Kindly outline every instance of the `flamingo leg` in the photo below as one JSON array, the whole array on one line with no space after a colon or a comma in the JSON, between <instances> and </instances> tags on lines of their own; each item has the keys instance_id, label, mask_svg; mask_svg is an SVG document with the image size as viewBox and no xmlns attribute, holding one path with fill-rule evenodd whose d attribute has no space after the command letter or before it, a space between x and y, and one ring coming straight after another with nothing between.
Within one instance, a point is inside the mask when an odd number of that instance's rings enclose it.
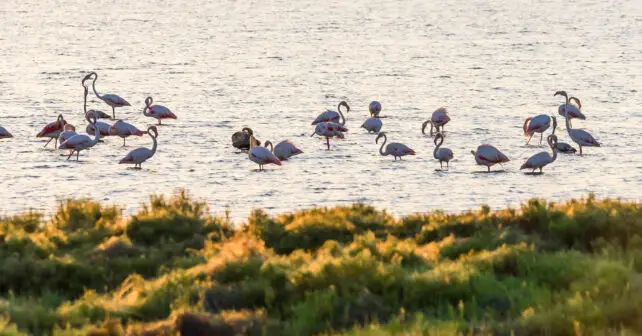
<instances>
[{"instance_id":1,"label":"flamingo leg","mask_svg":"<svg viewBox=\"0 0 642 336\"><path fill-rule=\"evenodd\" d=\"M161 125L161 120L159 117L158 121L158 125Z\"/></svg>"},{"instance_id":2,"label":"flamingo leg","mask_svg":"<svg viewBox=\"0 0 642 336\"><path fill-rule=\"evenodd\" d=\"M79 151L76 152L77 156L77 161L79 161Z\"/></svg>"},{"instance_id":3,"label":"flamingo leg","mask_svg":"<svg viewBox=\"0 0 642 336\"><path fill-rule=\"evenodd\" d=\"M327 149L330 150L329 137L326 137L327 143Z\"/></svg>"},{"instance_id":4,"label":"flamingo leg","mask_svg":"<svg viewBox=\"0 0 642 336\"><path fill-rule=\"evenodd\" d=\"M72 150L67 158L68 161L73 154L73 150Z\"/></svg>"},{"instance_id":5,"label":"flamingo leg","mask_svg":"<svg viewBox=\"0 0 642 336\"><path fill-rule=\"evenodd\" d=\"M127 146L126 145L125 141L126 139L127 138L123 137L123 147Z\"/></svg>"},{"instance_id":6,"label":"flamingo leg","mask_svg":"<svg viewBox=\"0 0 642 336\"><path fill-rule=\"evenodd\" d=\"M112 106L113 117L114 121L116 119L115 116L115 108L116 107Z\"/></svg>"},{"instance_id":7,"label":"flamingo leg","mask_svg":"<svg viewBox=\"0 0 642 336\"><path fill-rule=\"evenodd\" d=\"M582 151L582 147L583 146L579 145L580 151L580 155L583 155Z\"/></svg>"},{"instance_id":8,"label":"flamingo leg","mask_svg":"<svg viewBox=\"0 0 642 336\"><path fill-rule=\"evenodd\" d=\"M45 147L55 138L50 138L50 140L43 146Z\"/></svg>"},{"instance_id":9,"label":"flamingo leg","mask_svg":"<svg viewBox=\"0 0 642 336\"><path fill-rule=\"evenodd\" d=\"M543 167L538 168L540 169L540 173L543 173L542 168Z\"/></svg>"},{"instance_id":10,"label":"flamingo leg","mask_svg":"<svg viewBox=\"0 0 642 336\"><path fill-rule=\"evenodd\" d=\"M534 134L535 133L532 133L528 140L526 144L528 145L530 142Z\"/></svg>"},{"instance_id":11,"label":"flamingo leg","mask_svg":"<svg viewBox=\"0 0 642 336\"><path fill-rule=\"evenodd\" d=\"M489 173L490 171L490 166L487 166L488 170Z\"/></svg>"},{"instance_id":12,"label":"flamingo leg","mask_svg":"<svg viewBox=\"0 0 642 336\"><path fill-rule=\"evenodd\" d=\"M541 134L540 141L540 143L539 143L541 146L543 139L543 132L539 134Z\"/></svg>"},{"instance_id":13,"label":"flamingo leg","mask_svg":"<svg viewBox=\"0 0 642 336\"><path fill-rule=\"evenodd\" d=\"M447 169L449 169L449 161L445 161L447 162Z\"/></svg>"}]
</instances>

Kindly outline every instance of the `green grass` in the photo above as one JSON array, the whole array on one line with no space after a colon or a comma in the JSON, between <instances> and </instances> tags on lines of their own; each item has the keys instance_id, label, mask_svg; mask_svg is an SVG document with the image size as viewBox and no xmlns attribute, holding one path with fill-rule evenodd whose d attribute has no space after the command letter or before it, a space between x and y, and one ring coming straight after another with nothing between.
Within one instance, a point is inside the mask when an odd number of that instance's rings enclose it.
<instances>
[{"instance_id":1,"label":"green grass","mask_svg":"<svg viewBox=\"0 0 642 336\"><path fill-rule=\"evenodd\" d=\"M273 216L256 209L244 224L236 228L226 219L211 216L205 202L191 198L184 190L171 197L154 196L133 216L123 219L119 207L85 199L63 201L53 216L32 212L0 218L0 335L372 335L501 335L642 334L642 203L590 197L556 204L533 198L519 208L492 211L487 207L454 215L437 211L398 218L364 204L330 208L320 208Z\"/></svg>"}]
</instances>

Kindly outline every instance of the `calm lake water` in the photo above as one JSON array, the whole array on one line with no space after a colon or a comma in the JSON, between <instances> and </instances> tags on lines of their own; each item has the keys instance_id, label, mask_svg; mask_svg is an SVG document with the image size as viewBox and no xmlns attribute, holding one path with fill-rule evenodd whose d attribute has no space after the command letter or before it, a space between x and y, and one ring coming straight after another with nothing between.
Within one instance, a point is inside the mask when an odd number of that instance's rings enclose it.
<instances>
[{"instance_id":1,"label":"calm lake water","mask_svg":"<svg viewBox=\"0 0 642 336\"><path fill-rule=\"evenodd\" d=\"M254 207L274 213L361 201L386 209L395 215L439 209L454 211L476 208L485 203L496 209L536 196L559 200L588 194L638 200L642 198L642 93L642 8L638 1L444 1L215 1L26 1L4 1L0 6L0 124L14 134L14 139L0 140L0 159L3 163L0 214L11 214L31 208L50 211L60 197L83 196L123 205L126 215L134 213L152 192L170 194L183 186L210 204L214 213L222 213L228 205L234 220L243 221ZM114 137L81 154L81 163L69 161L34 136L61 113L84 134L86 125L82 114L83 91L80 81L88 71L98 71L97 91L121 95L133 105L116 109L117 116L143 129L156 121L142 115L145 97L152 95L155 103L169 107L179 117L159 128L158 152L138 171L116 163L134 147L151 147L150 137L130 138L125 149L120 138ZM554 115L563 99L552 94L563 89L582 100L586 121L575 120L573 126L590 131L604 146L585 149L585 155L562 155L539 176L525 175L518 167L531 155L547 148L543 146L526 146L521 127L526 117L544 113ZM253 128L260 141L290 139L306 152L279 166L267 165L267 172L256 172L257 165L231 147L230 136L245 125ZM368 116L367 106L373 99L382 102L383 128L390 141L403 142L418 153L399 162L379 155L374 136L359 127ZM440 164L432 158L432 138L421 134L421 124L441 105L447 106L452 120L446 127L445 145L456 153L449 172L436 171ZM346 100L353 109L346 115L349 130L344 140L331 140L332 151L326 151L324 138L309 136L314 129L309 123L325 109L335 109L340 100ZM512 161L504 165L505 173L482 174L486 167L476 165L470 150L487 141L502 150ZM109 107L93 95L88 107L112 113ZM571 142L560 116L559 141Z\"/></svg>"}]
</instances>

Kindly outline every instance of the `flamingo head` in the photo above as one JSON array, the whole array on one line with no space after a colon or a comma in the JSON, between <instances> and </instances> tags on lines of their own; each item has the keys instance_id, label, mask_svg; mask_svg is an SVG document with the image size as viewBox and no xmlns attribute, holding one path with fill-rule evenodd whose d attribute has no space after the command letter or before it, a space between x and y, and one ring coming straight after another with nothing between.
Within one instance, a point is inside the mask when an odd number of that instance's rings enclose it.
<instances>
[{"instance_id":1,"label":"flamingo head","mask_svg":"<svg viewBox=\"0 0 642 336\"><path fill-rule=\"evenodd\" d=\"M578 98L574 97L570 97L569 100L572 100L576 102L577 104L579 109L583 108L582 107L581 102Z\"/></svg>"},{"instance_id":2,"label":"flamingo head","mask_svg":"<svg viewBox=\"0 0 642 336\"><path fill-rule=\"evenodd\" d=\"M85 76L82 80L82 85L86 87L85 84L85 82L91 78L93 74L93 72Z\"/></svg>"},{"instance_id":3,"label":"flamingo head","mask_svg":"<svg viewBox=\"0 0 642 336\"><path fill-rule=\"evenodd\" d=\"M558 91L557 90L554 94L554 96L559 95L566 97L568 97L566 92L562 90Z\"/></svg>"},{"instance_id":4,"label":"flamingo head","mask_svg":"<svg viewBox=\"0 0 642 336\"><path fill-rule=\"evenodd\" d=\"M471 150L471 154L474 155L476 155L476 152L473 150Z\"/></svg>"},{"instance_id":5,"label":"flamingo head","mask_svg":"<svg viewBox=\"0 0 642 336\"><path fill-rule=\"evenodd\" d=\"M339 107L338 108L340 108L342 106L344 106L347 110L348 113L350 110L350 108L346 101L342 101L339 103Z\"/></svg>"},{"instance_id":6,"label":"flamingo head","mask_svg":"<svg viewBox=\"0 0 642 336\"><path fill-rule=\"evenodd\" d=\"M146 107L150 107L153 103L153 100L151 96L148 96L145 100Z\"/></svg>"},{"instance_id":7,"label":"flamingo head","mask_svg":"<svg viewBox=\"0 0 642 336\"><path fill-rule=\"evenodd\" d=\"M153 132L153 134L154 138L158 137L158 133L157 128L156 126L150 126L147 131L148 134L152 134L149 132Z\"/></svg>"},{"instance_id":8,"label":"flamingo head","mask_svg":"<svg viewBox=\"0 0 642 336\"><path fill-rule=\"evenodd\" d=\"M380 132L376 138L375 143L378 144L378 140L383 137L387 137L386 136L385 132Z\"/></svg>"},{"instance_id":9,"label":"flamingo head","mask_svg":"<svg viewBox=\"0 0 642 336\"><path fill-rule=\"evenodd\" d=\"M556 135L552 134L547 137L548 142L550 143L553 148L556 148L557 146L558 140Z\"/></svg>"},{"instance_id":10,"label":"flamingo head","mask_svg":"<svg viewBox=\"0 0 642 336\"><path fill-rule=\"evenodd\" d=\"M444 135L440 132L436 134L434 140L435 146L440 139L441 139L443 143Z\"/></svg>"},{"instance_id":11,"label":"flamingo head","mask_svg":"<svg viewBox=\"0 0 642 336\"><path fill-rule=\"evenodd\" d=\"M432 123L432 120L429 120L425 121L422 125L422 134L425 134L425 130L426 128L429 123Z\"/></svg>"}]
</instances>

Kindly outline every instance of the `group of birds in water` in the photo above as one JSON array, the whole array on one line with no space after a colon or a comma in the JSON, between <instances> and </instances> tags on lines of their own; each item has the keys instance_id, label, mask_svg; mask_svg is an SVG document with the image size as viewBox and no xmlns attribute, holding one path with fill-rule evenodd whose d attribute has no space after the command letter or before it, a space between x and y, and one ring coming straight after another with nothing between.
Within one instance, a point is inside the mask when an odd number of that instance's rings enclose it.
<instances>
[{"instance_id":1,"label":"group of birds in water","mask_svg":"<svg viewBox=\"0 0 642 336\"><path fill-rule=\"evenodd\" d=\"M62 114L58 116L57 120L49 123L35 136L41 138L49 138L45 147L53 140L55 149L69 150L68 161L75 152L77 162L81 151L91 148L102 141L100 137L117 136L123 138L123 146L126 146L126 138L130 136L142 136L147 133L152 139L153 144L152 148L138 148L131 151L118 162L122 164L134 164L134 168L141 168L141 164L153 156L157 148L158 131L156 126L149 126L145 132L121 119L112 124L97 119L111 119L116 120L115 107L132 106L129 102L115 94L99 94L96 90L96 83L98 76L96 72L91 72L82 79L82 85L84 89L84 102L83 106L84 116L88 123L86 127L86 134L76 133L76 127L65 120ZM154 105L152 97L147 97L143 111L145 116L157 119L160 126L163 119L177 119L176 115L167 107L160 105ZM92 80L92 89L97 98L103 101L112 108L112 115L93 109L87 110L87 100L89 92L88 80ZM13 137L6 129L0 126L0 139ZM94 136L93 140L89 135Z\"/></svg>"},{"instance_id":2,"label":"group of birds in water","mask_svg":"<svg viewBox=\"0 0 642 336\"><path fill-rule=\"evenodd\" d=\"M87 98L89 93L88 80L92 81L92 90L97 97L112 108L111 119L116 120L115 107L132 106L129 102L115 94L99 94L95 87L98 76L96 72L91 72L84 77L81 82L84 89L84 116L87 121L86 134L76 133L76 128L65 120L61 113L55 122L47 123L36 136L40 138L50 138L45 147L53 140L55 149L69 150L68 161L75 152L77 161L81 151L91 148L100 142L101 137L118 136L122 138L125 147L127 137L149 135L153 142L152 148L138 148L131 151L118 162L122 164L133 164L136 169L155 154L157 147L158 128L150 125L145 132L121 119L112 124L97 119L110 119L109 114L93 109L87 110ZM267 164L281 165L281 161L304 152L289 140L280 141L275 147L270 141L265 141L264 146L255 138L253 129L246 127L232 135L232 145L243 152L247 152L249 160L259 165L259 171ZM539 169L542 173L542 168L556 160L558 152L575 153L576 149L566 143L559 142L555 133L557 126L556 117L544 114L525 119L523 130L529 144L535 133L540 133L540 146L543 140L543 133L553 126L552 133L547 136L547 143L551 147L552 155L547 152L541 152L531 156L519 169ZM556 91L554 96L561 95L566 101L558 107L558 113L565 118L568 135L579 147L580 155L583 151L583 147L601 147L591 134L581 129L572 128L571 119L587 119L581 111L581 101L575 97L569 97L565 91ZM381 132L384 116L380 116L382 106L377 100L369 104L370 117L360 126L370 133L377 133L375 144L383 137L379 153L384 156L391 155L396 159L408 155L416 155L415 151L402 143L394 142L388 143L386 132ZM349 112L351 108L344 100L337 105L337 111L328 110L322 113L310 124L316 127L311 135L325 137L328 151L330 149L330 138L343 139L348 130L345 126L346 121L342 108ZM453 151L442 146L445 139L444 127L451 120L446 108L441 107L433 112L430 119L422 123L422 133L426 134L426 128L430 124L430 136L434 136L433 158L438 160L442 169L444 161L448 170L449 163L454 157ZM483 144L471 151L477 164L486 166L489 172L491 166L511 161L506 155L490 144ZM152 97L146 97L143 112L145 116L157 119L160 126L163 119L177 119L176 115L167 107L160 105L154 105ZM0 139L13 137L6 129L0 126Z\"/></svg>"},{"instance_id":3,"label":"group of birds in water","mask_svg":"<svg viewBox=\"0 0 642 336\"><path fill-rule=\"evenodd\" d=\"M235 148L248 152L248 158L259 165L259 170L263 170L263 166L267 164L282 165L281 161L304 152L289 140L285 140L273 147L271 141L266 141L264 146L255 138L253 129L246 127L232 135L232 144ZM567 143L559 142L555 133L557 126L557 117L544 114L540 114L534 117L527 118L523 125L524 136L528 137L527 146L536 132L540 134L540 146L543 140L543 133L553 126L552 133L547 136L547 143L551 148L552 154L544 151L531 156L519 169L532 169L533 174L538 168L541 174L542 168L556 160L558 152L569 153L575 153L577 150ZM565 97L565 102L558 107L558 113L565 118L567 132L572 141L579 146L580 154L583 154L583 147L600 147L600 143L589 133L584 130L572 128L571 119L586 120L585 116L581 111L581 101L575 97L569 97L565 91L556 91L554 96L559 95ZM392 155L396 161L407 155L416 155L416 151L401 143L395 142L387 143L387 136L385 132L380 132L383 125L380 114L382 107L378 101L374 101L369 104L370 117L360 126L370 133L377 133L375 144L382 138L384 139L378 152L383 156ZM337 105L337 111L328 110L322 113L310 124L316 127L311 136L317 135L325 138L328 151L330 148L330 138L336 138L343 139L348 130L345 126L346 120L341 108L345 108L346 113L350 111L350 107L344 100ZM422 124L422 133L425 134L427 126L430 125L430 136L434 136L435 147L433 151L433 158L438 160L442 170L444 161L448 170L450 161L455 157L451 149L442 147L445 139L444 127L451 120L446 108L440 107L432 113L431 118ZM511 161L506 155L490 144L483 144L471 151L477 164L486 166L489 173L491 166Z\"/></svg>"}]
</instances>

